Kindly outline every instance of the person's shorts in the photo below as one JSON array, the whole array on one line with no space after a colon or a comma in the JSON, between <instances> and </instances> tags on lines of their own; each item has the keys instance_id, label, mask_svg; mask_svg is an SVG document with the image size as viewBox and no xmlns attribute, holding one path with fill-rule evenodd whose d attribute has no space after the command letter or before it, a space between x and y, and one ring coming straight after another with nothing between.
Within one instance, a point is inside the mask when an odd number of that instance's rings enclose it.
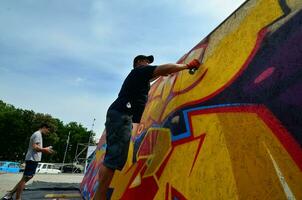
<instances>
[{"instance_id":1,"label":"person's shorts","mask_svg":"<svg viewBox=\"0 0 302 200\"><path fill-rule=\"evenodd\" d=\"M36 161L27 160L26 162L25 160L25 169L23 175L26 176L34 176L34 175L36 171L37 165L38 167L38 162Z\"/></svg>"},{"instance_id":2,"label":"person's shorts","mask_svg":"<svg viewBox=\"0 0 302 200\"><path fill-rule=\"evenodd\" d=\"M107 144L106 151L103 163L108 168L116 170L122 170L125 164L127 159L130 140L131 136L132 126L132 116L113 110L108 110L106 118L106 124L105 122L106 131L106 142Z\"/></svg>"}]
</instances>

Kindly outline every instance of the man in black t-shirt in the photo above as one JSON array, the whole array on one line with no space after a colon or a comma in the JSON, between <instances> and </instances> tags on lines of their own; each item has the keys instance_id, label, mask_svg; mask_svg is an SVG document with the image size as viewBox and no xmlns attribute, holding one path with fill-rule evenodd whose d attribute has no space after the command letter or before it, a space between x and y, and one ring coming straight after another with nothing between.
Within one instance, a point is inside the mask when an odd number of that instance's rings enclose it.
<instances>
[{"instance_id":1,"label":"man in black t-shirt","mask_svg":"<svg viewBox=\"0 0 302 200\"><path fill-rule=\"evenodd\" d=\"M150 81L160 76L164 76L170 74L183 70L197 68L201 65L196 59L187 64L165 64L156 66L150 65L154 60L153 56L138 55L134 58L132 71L128 75L125 80L120 91L117 99L110 106L107 113L105 126L106 130L106 140L107 146L105 156L99 172L99 187L95 195L94 199L106 200L106 193L112 178L115 170L122 170L127 159L128 150L129 146L132 128L132 123L139 123L147 101L150 88Z\"/></svg>"}]
</instances>

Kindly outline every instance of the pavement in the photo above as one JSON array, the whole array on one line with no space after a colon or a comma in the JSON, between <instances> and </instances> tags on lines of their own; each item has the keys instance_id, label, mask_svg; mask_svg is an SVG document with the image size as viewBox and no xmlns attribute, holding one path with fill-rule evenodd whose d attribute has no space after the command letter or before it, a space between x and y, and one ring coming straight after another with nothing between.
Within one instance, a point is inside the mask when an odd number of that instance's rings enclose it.
<instances>
[{"instance_id":1,"label":"pavement","mask_svg":"<svg viewBox=\"0 0 302 200\"><path fill-rule=\"evenodd\" d=\"M84 175L82 174L36 174L33 179L32 179L25 185L29 185L31 184L35 181L39 181L53 183L80 183L82 180ZM0 174L0 197L5 195L7 191L12 189L19 181L21 178L23 174L22 173L14 174L6 173L8 174Z\"/></svg>"}]
</instances>

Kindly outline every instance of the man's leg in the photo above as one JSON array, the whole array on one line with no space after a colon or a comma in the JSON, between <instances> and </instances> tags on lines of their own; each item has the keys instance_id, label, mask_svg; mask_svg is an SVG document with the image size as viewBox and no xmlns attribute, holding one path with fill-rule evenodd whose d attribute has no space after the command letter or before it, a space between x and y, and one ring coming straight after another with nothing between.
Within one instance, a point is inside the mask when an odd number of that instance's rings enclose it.
<instances>
[{"instance_id":1,"label":"man's leg","mask_svg":"<svg viewBox=\"0 0 302 200\"><path fill-rule=\"evenodd\" d=\"M12 196L16 191L16 190L23 178L23 176L21 179L15 186L12 190L8 191L9 192L5 195L8 196Z\"/></svg>"},{"instance_id":2,"label":"man's leg","mask_svg":"<svg viewBox=\"0 0 302 200\"><path fill-rule=\"evenodd\" d=\"M96 200L106 200L107 191L113 177L115 169L121 170L126 162L131 135L132 125L132 117L114 110L108 110L106 118L106 124L105 122L106 132L106 142L107 144L105 156L103 162L100 167L99 174L99 184L96 192L94 198ZM111 166L109 168L105 166Z\"/></svg>"},{"instance_id":3,"label":"man's leg","mask_svg":"<svg viewBox=\"0 0 302 200\"><path fill-rule=\"evenodd\" d=\"M33 176L23 176L18 185L15 191L16 191L16 200L17 200L21 199L21 195L24 189L25 185Z\"/></svg>"},{"instance_id":4,"label":"man's leg","mask_svg":"<svg viewBox=\"0 0 302 200\"><path fill-rule=\"evenodd\" d=\"M98 188L94 197L95 200L106 200L106 196L109 186L114 174L114 170L107 167L102 164L101 165L99 173L99 184Z\"/></svg>"},{"instance_id":5,"label":"man's leg","mask_svg":"<svg viewBox=\"0 0 302 200\"><path fill-rule=\"evenodd\" d=\"M14 188L14 189L9 192L8 194L11 194L12 197L15 192L16 194L16 200L21 199L21 194L24 189L26 183L34 176L38 163L39 162L31 161L26 161L25 167L24 171L23 176L19 182Z\"/></svg>"},{"instance_id":6,"label":"man's leg","mask_svg":"<svg viewBox=\"0 0 302 200\"><path fill-rule=\"evenodd\" d=\"M14 188L6 193L6 195L2 198L5 199L12 199L13 196L17 189L19 185L23 179L23 176L20 181L16 184Z\"/></svg>"},{"instance_id":7,"label":"man's leg","mask_svg":"<svg viewBox=\"0 0 302 200\"><path fill-rule=\"evenodd\" d=\"M33 177L31 176L23 176L20 181L16 184L14 188L5 195L4 199L12 199L12 198L14 194L15 192L16 194L16 198L17 200L21 198L21 194L24 188L26 182L27 182Z\"/></svg>"}]
</instances>

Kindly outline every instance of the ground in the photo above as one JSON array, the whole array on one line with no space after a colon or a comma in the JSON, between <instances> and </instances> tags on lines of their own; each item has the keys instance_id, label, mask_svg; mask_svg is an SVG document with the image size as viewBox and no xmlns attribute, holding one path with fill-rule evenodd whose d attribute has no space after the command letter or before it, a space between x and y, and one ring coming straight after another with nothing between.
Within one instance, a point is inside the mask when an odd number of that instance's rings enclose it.
<instances>
[{"instance_id":1,"label":"ground","mask_svg":"<svg viewBox=\"0 0 302 200\"><path fill-rule=\"evenodd\" d=\"M83 174L36 174L33 179L28 182L27 185L32 183L34 181L53 182L60 183L79 183L82 181L83 175ZM0 197L4 195L5 195L6 191L7 191L13 188L17 182L21 179L22 175L22 173L17 173L19 174L0 174Z\"/></svg>"}]
</instances>

